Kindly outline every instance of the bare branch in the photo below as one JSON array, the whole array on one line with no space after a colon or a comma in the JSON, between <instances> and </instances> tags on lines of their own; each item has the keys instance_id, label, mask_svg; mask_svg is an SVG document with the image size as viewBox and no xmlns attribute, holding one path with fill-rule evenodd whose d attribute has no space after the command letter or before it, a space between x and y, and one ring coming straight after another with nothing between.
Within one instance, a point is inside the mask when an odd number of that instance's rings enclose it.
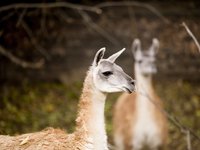
<instances>
[{"instance_id":1,"label":"bare branch","mask_svg":"<svg viewBox=\"0 0 200 150\"><path fill-rule=\"evenodd\" d=\"M27 61L22 60L19 58L15 56L11 53L9 52L4 48L0 45L0 53L5 56L14 63L24 68L28 68L37 69L43 68L42 67L44 63L44 60L42 59L39 61L35 63L29 62L25 62Z\"/></svg>"},{"instance_id":2,"label":"bare branch","mask_svg":"<svg viewBox=\"0 0 200 150\"><path fill-rule=\"evenodd\" d=\"M165 17L156 9L152 6L148 4L140 2L136 2L135 0L135 2L131 1L124 1L120 2L104 2L97 5L95 6L98 8L112 7L127 6L135 6L145 8L152 12L158 16L160 18L166 23L170 23L170 21Z\"/></svg>"},{"instance_id":3,"label":"bare branch","mask_svg":"<svg viewBox=\"0 0 200 150\"><path fill-rule=\"evenodd\" d=\"M118 44L119 42L109 34L103 29L99 26L93 22L89 15L83 11L79 11L80 16L81 15L84 20L86 24L86 25L90 27L101 35L105 38L111 42L115 45L120 45Z\"/></svg>"},{"instance_id":4,"label":"bare branch","mask_svg":"<svg viewBox=\"0 0 200 150\"><path fill-rule=\"evenodd\" d=\"M24 16L25 16L27 9L24 9L20 15L16 25L17 27L21 24L21 20L22 21Z\"/></svg>"},{"instance_id":5,"label":"bare branch","mask_svg":"<svg viewBox=\"0 0 200 150\"><path fill-rule=\"evenodd\" d=\"M109 150L117 150L117 148L111 144L109 142L108 145Z\"/></svg>"},{"instance_id":6,"label":"bare branch","mask_svg":"<svg viewBox=\"0 0 200 150\"><path fill-rule=\"evenodd\" d=\"M0 12L1 12L13 9L25 8L29 9L27 8L68 8L72 9L81 10L89 11L99 14L102 12L101 9L94 7L87 6L74 4L66 2L56 2L52 3L18 3L5 6L1 7L0 8Z\"/></svg>"},{"instance_id":7,"label":"bare branch","mask_svg":"<svg viewBox=\"0 0 200 150\"><path fill-rule=\"evenodd\" d=\"M48 33L46 29L46 15L47 11L44 7L41 11L42 16L41 19L41 24L40 22L41 26L41 30L43 33L44 34L48 35Z\"/></svg>"},{"instance_id":8,"label":"bare branch","mask_svg":"<svg viewBox=\"0 0 200 150\"><path fill-rule=\"evenodd\" d=\"M30 39L31 42L36 49L44 56L48 59L50 59L50 55L46 52L44 48L42 48L42 46L38 43L36 39L33 35L33 33L26 23L22 20L21 23L22 26L28 35Z\"/></svg>"},{"instance_id":9,"label":"bare branch","mask_svg":"<svg viewBox=\"0 0 200 150\"><path fill-rule=\"evenodd\" d=\"M195 43L200 53L200 47L199 43L192 32L191 31L188 27L184 21L182 24L182 26L184 26L188 34L191 36Z\"/></svg>"},{"instance_id":10,"label":"bare branch","mask_svg":"<svg viewBox=\"0 0 200 150\"><path fill-rule=\"evenodd\" d=\"M0 21L2 21L6 20L11 17L17 12L14 11L9 13L5 16L3 17L2 17Z\"/></svg>"},{"instance_id":11,"label":"bare branch","mask_svg":"<svg viewBox=\"0 0 200 150\"><path fill-rule=\"evenodd\" d=\"M55 12L57 16L64 20L66 23L73 23L74 21L75 20L69 17L71 16L69 16L64 12L61 10L60 9L58 13L58 11Z\"/></svg>"},{"instance_id":12,"label":"bare branch","mask_svg":"<svg viewBox=\"0 0 200 150\"><path fill-rule=\"evenodd\" d=\"M192 150L191 143L190 131L188 129L186 132L187 137L186 135L187 148L188 150Z\"/></svg>"}]
</instances>

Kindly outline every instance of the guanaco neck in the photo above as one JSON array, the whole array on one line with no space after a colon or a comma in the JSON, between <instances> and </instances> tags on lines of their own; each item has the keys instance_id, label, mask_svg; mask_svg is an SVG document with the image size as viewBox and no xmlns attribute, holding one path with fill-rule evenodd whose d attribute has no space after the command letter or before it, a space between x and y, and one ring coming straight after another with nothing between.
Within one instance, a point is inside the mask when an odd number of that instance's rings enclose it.
<instances>
[{"instance_id":1,"label":"guanaco neck","mask_svg":"<svg viewBox=\"0 0 200 150\"><path fill-rule=\"evenodd\" d=\"M86 138L90 138L92 141L95 150L107 150L107 139L105 127L104 118L104 109L106 97L106 94L101 92L94 86L92 74L92 69L90 69L85 79L82 92L79 103L79 111L78 116L76 120L77 127L76 128L76 132L80 132L84 134Z\"/></svg>"},{"instance_id":2,"label":"guanaco neck","mask_svg":"<svg viewBox=\"0 0 200 150\"><path fill-rule=\"evenodd\" d=\"M138 65L139 64L135 64L135 76L137 83L136 82L137 86L137 89L139 93L138 92L138 97L141 97L139 98L143 97L142 99L146 99L144 97L145 97L144 95L150 96L150 98L153 94L154 96L154 90L152 80L152 75L150 75L146 76L141 73L140 68Z\"/></svg>"}]
</instances>

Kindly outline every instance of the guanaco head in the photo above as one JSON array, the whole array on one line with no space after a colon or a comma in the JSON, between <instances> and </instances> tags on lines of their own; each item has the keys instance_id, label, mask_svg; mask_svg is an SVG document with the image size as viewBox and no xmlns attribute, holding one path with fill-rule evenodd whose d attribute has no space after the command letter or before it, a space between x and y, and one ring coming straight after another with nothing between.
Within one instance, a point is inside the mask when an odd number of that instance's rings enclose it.
<instances>
[{"instance_id":1,"label":"guanaco head","mask_svg":"<svg viewBox=\"0 0 200 150\"><path fill-rule=\"evenodd\" d=\"M139 39L135 39L132 45L132 50L135 60L135 68L137 68L137 72L138 71L143 75L148 76L156 73L157 71L156 65L155 63L156 57L155 59L159 46L159 42L155 37L152 41L152 44L148 50L144 50L144 52L141 48L141 44Z\"/></svg>"},{"instance_id":2,"label":"guanaco head","mask_svg":"<svg viewBox=\"0 0 200 150\"><path fill-rule=\"evenodd\" d=\"M133 92L135 88L135 84L133 79L125 73L121 67L116 64L115 65L115 60L120 56L125 49L123 49L107 58L108 59L103 59L104 54L105 52L105 48L101 48L96 54L92 65L93 77L94 84L98 90L108 93L113 92L119 92L124 91L129 93Z\"/></svg>"}]
</instances>

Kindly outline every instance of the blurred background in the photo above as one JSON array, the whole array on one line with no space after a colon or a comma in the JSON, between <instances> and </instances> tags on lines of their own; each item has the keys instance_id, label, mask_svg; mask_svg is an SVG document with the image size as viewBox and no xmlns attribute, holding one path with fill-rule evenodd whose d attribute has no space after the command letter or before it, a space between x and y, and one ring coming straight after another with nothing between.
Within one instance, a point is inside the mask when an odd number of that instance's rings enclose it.
<instances>
[{"instance_id":1,"label":"blurred background","mask_svg":"<svg viewBox=\"0 0 200 150\"><path fill-rule=\"evenodd\" d=\"M126 51L120 57L117 62L127 73L134 77L133 66L134 60L131 51L131 45L134 38L139 38L142 42L143 49L147 49L150 45L154 37L158 38L160 42L160 47L157 58L158 73L154 77L156 91L163 101L166 110L176 121L169 120L170 132L168 145L169 149L183 150L187 148L186 136L180 129L189 129L191 132L191 142L192 148L198 150L200 143L200 51L182 23L184 22L192 32L198 41L200 41L200 2L192 0L188 1L165 0L161 1L157 0L127 1L101 0L72 0L68 1L56 0L42 0L40 1L14 1L0 2L0 101L0 134L7 134L14 135L41 130L49 126L65 129L70 133L74 130L77 107L84 77L88 68L91 64L96 51L102 47L107 47L106 56L107 56L125 47ZM109 95L106 105L106 125L110 143L113 144L112 135L112 111L116 99L121 93ZM177 127L176 122L180 123L182 127Z\"/></svg>"}]
</instances>

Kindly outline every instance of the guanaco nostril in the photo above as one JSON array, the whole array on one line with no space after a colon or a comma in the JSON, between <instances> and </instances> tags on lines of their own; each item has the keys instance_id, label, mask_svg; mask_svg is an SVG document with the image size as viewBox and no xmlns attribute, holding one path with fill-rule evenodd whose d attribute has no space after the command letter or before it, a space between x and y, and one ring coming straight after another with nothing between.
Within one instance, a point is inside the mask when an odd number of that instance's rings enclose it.
<instances>
[{"instance_id":1,"label":"guanaco nostril","mask_svg":"<svg viewBox=\"0 0 200 150\"><path fill-rule=\"evenodd\" d=\"M134 85L135 85L135 81L133 80L131 80L131 84Z\"/></svg>"}]
</instances>

